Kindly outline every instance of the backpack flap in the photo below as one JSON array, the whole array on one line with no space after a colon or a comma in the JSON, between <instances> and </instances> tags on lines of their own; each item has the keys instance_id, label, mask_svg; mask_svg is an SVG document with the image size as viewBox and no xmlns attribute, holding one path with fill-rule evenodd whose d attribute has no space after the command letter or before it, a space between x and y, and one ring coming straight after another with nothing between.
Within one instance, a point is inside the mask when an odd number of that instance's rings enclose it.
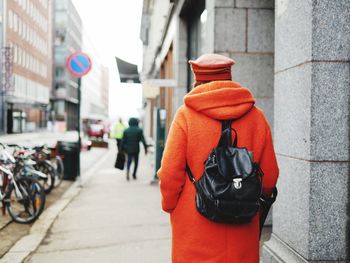
<instances>
[{"instance_id":1,"label":"backpack flap","mask_svg":"<svg viewBox=\"0 0 350 263\"><path fill-rule=\"evenodd\" d=\"M215 149L215 154L216 156L219 173L228 180L231 181L235 178L245 178L251 175L254 169L252 160L248 151L246 148L224 147L220 147Z\"/></svg>"}]
</instances>

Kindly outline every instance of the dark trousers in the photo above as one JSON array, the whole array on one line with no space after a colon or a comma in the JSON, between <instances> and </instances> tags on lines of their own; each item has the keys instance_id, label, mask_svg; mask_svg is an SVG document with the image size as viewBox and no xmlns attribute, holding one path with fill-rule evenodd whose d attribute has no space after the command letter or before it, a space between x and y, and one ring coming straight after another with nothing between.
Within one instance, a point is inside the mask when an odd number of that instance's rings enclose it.
<instances>
[{"instance_id":1,"label":"dark trousers","mask_svg":"<svg viewBox=\"0 0 350 263\"><path fill-rule=\"evenodd\" d=\"M116 139L118 151L119 153L121 149L121 145L122 139Z\"/></svg>"},{"instance_id":2,"label":"dark trousers","mask_svg":"<svg viewBox=\"0 0 350 263\"><path fill-rule=\"evenodd\" d=\"M132 161L134 160L134 166L133 177L136 177L137 168L138 168L139 153L128 153L127 164L127 171L129 172Z\"/></svg>"}]
</instances>

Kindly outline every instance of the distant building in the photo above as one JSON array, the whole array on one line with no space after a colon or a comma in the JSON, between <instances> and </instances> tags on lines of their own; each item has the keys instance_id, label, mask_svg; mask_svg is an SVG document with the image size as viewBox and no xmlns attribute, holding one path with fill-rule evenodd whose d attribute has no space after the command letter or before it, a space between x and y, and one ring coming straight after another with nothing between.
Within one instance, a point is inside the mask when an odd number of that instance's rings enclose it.
<instances>
[{"instance_id":1,"label":"distant building","mask_svg":"<svg viewBox=\"0 0 350 263\"><path fill-rule=\"evenodd\" d=\"M108 69L102 65L101 57L96 50L92 41L84 31L83 36L83 46L82 50L91 58L92 63L92 67L90 71L87 75L82 78L81 87L82 100L81 105L81 116L85 125L88 122L93 122L102 120L106 120L108 117L108 100L109 80Z\"/></svg>"},{"instance_id":2,"label":"distant building","mask_svg":"<svg viewBox=\"0 0 350 263\"><path fill-rule=\"evenodd\" d=\"M54 14L54 30L55 34L54 45L54 84L51 96L52 105L51 114L51 118L57 126L65 127L68 130L75 130L78 123L77 119L78 99L77 95L78 79L71 76L67 71L65 67L66 59L72 52L81 50L82 46L82 22L78 13L71 0L60 0L55 1Z\"/></svg>"},{"instance_id":3,"label":"distant building","mask_svg":"<svg viewBox=\"0 0 350 263\"><path fill-rule=\"evenodd\" d=\"M104 115L105 113L108 117L109 111L109 71L107 67L103 66L101 66L101 89L102 103L104 110Z\"/></svg>"},{"instance_id":4,"label":"distant building","mask_svg":"<svg viewBox=\"0 0 350 263\"><path fill-rule=\"evenodd\" d=\"M2 89L7 88L5 103L0 103L3 110L0 119L3 132L12 133L18 133L38 130L47 126L49 97L52 82L52 10L51 1L40 0L36 1L30 0L25 1L13 0L1 1L2 32L1 36L2 84Z\"/></svg>"}]
</instances>

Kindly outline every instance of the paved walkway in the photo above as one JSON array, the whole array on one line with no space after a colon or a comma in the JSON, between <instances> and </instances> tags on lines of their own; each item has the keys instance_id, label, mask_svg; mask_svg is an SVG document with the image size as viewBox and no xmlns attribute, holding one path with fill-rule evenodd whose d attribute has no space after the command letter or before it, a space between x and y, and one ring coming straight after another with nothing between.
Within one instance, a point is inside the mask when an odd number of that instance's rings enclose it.
<instances>
[{"instance_id":1,"label":"paved walkway","mask_svg":"<svg viewBox=\"0 0 350 263\"><path fill-rule=\"evenodd\" d=\"M152 156L142 156L138 173L138 180L126 182L124 172L113 168L115 155L113 152L100 167L99 172L93 175L85 184L79 195L62 211L39 247L25 262L45 263L50 262L58 263L63 262L96 263L116 262L139 263L163 263L170 262L170 237L171 233L168 216L161 211L158 186L150 185L154 172L150 165Z\"/></svg>"},{"instance_id":2,"label":"paved walkway","mask_svg":"<svg viewBox=\"0 0 350 263\"><path fill-rule=\"evenodd\" d=\"M46 144L51 147L51 146L55 146L55 145L58 140L67 141L77 141L78 137L78 136L77 132L73 131L69 131L60 133L56 132L42 131L43 132L32 133L12 134L0 135L0 142L5 143L15 143L26 146L32 146L37 145Z\"/></svg>"}]
</instances>

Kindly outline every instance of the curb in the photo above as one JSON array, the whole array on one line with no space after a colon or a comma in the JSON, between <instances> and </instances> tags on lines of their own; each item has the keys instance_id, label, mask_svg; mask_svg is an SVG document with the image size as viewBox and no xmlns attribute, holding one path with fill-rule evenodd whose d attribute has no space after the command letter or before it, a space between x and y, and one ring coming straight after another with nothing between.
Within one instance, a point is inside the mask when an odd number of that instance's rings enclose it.
<instances>
[{"instance_id":1,"label":"curb","mask_svg":"<svg viewBox=\"0 0 350 263\"><path fill-rule=\"evenodd\" d=\"M36 250L43 240L56 219L60 212L64 210L67 205L79 194L83 186L87 183L89 179L96 171L101 165L108 157L111 150L109 150L98 162L83 175L83 184L81 181L82 178L78 178L72 186L65 192L61 198L45 210L40 217L40 218L35 221L30 230L29 234L25 236L18 240L6 254L0 259L0 263L22 263L30 254Z\"/></svg>"}]
</instances>

